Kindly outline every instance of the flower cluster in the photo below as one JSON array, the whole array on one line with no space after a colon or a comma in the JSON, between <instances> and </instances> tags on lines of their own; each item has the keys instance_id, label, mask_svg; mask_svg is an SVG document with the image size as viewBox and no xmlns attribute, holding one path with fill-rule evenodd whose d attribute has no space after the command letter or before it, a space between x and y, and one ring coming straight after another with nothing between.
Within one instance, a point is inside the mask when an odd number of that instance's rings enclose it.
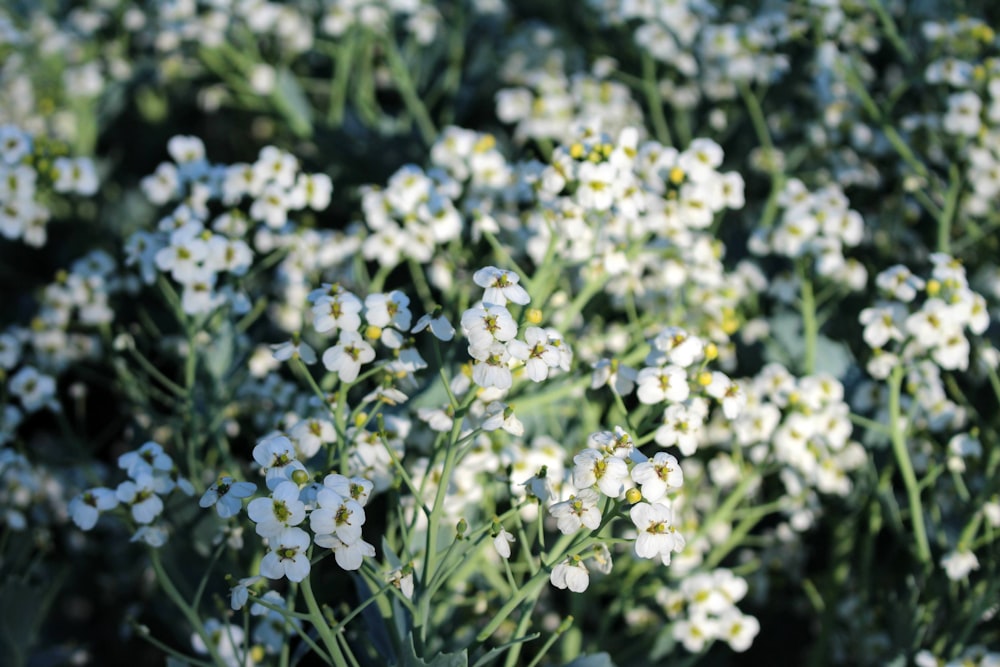
<instances>
[{"instance_id":1,"label":"flower cluster","mask_svg":"<svg viewBox=\"0 0 1000 667\"><path fill-rule=\"evenodd\" d=\"M868 364L868 371L876 378L885 378L900 361L912 363L928 357L944 370L966 370L969 364L970 343L965 330L977 335L984 333L989 324L989 315L984 298L969 287L964 268L960 262L945 254L932 254L933 269L927 279L922 278L903 265L896 265L881 272L876 278L876 283L884 298L860 312L859 321L864 328L863 338L874 353Z\"/></svg>"},{"instance_id":2,"label":"flower cluster","mask_svg":"<svg viewBox=\"0 0 1000 667\"><path fill-rule=\"evenodd\" d=\"M748 586L747 581L725 569L717 569L710 572L693 574L682 581L678 590L665 589L657 594L657 601L662 605L672 622L672 636L690 652L699 653L716 640L725 641L732 650L739 652L746 651L760 631L760 624L756 618L742 613L735 605L746 596Z\"/></svg>"},{"instance_id":3,"label":"flower cluster","mask_svg":"<svg viewBox=\"0 0 1000 667\"><path fill-rule=\"evenodd\" d=\"M289 213L306 209L321 210L329 205L333 185L327 175L301 172L296 157L271 145L261 149L258 160L252 164L214 165L208 162L203 142L197 137L175 136L167 144L173 162L162 162L154 173L142 180L143 191L152 203L162 205L180 199L181 203L158 223L156 232L141 230L131 236L126 246L127 264L136 266L145 283L152 283L159 274L168 275L183 288L180 299L184 312L191 315L211 312L227 303L242 311L248 308L246 296L234 285L219 285L221 276L230 275L236 278L245 275L253 263L254 252L249 243L253 223L259 223L266 229L283 229L289 222ZM265 233L254 239L258 252L266 253L274 249L270 237ZM213 214L214 201L224 207L221 213ZM250 203L246 212L239 206L249 198Z\"/></svg>"},{"instance_id":4,"label":"flower cluster","mask_svg":"<svg viewBox=\"0 0 1000 667\"><path fill-rule=\"evenodd\" d=\"M309 483L310 475L301 461L296 447L287 435L276 433L262 439L254 449L254 456L266 478L270 496L252 499L247 506L248 517L254 522L257 534L267 540L268 550L260 564L260 574L270 579L286 578L295 582L301 582L311 572L308 552L312 543L333 550L338 565L347 570L360 569L364 556L375 556L374 547L361 539L361 529L365 521L364 507L374 487L371 481L358 477L349 478L339 474L326 475L322 484ZM313 538L300 526L308 518ZM242 491L248 495L254 491L247 487Z\"/></svg>"},{"instance_id":5,"label":"flower cluster","mask_svg":"<svg viewBox=\"0 0 1000 667\"><path fill-rule=\"evenodd\" d=\"M37 247L44 246L47 240L47 224L52 214L45 203L48 192L86 196L94 195L98 188L98 177L93 161L88 158L73 158L65 156L65 148L35 139L29 132L13 125L0 125L0 220L0 235L11 240L21 240L28 245Z\"/></svg>"},{"instance_id":6,"label":"flower cluster","mask_svg":"<svg viewBox=\"0 0 1000 667\"><path fill-rule=\"evenodd\" d=\"M95 487L84 491L70 502L69 513L74 523L82 530L88 531L94 528L101 514L121 506L125 509L136 527L131 541L141 541L153 547L162 547L168 539L168 531L165 525L156 521L165 509L164 499L177 489L187 496L194 495L194 488L188 480L180 476L172 458L161 445L153 441L148 441L137 449L121 455L118 459L118 467L126 472L128 479L122 482L113 490L106 487Z\"/></svg>"},{"instance_id":7,"label":"flower cluster","mask_svg":"<svg viewBox=\"0 0 1000 667\"><path fill-rule=\"evenodd\" d=\"M858 260L844 257L845 249L857 247L864 238L864 221L856 210L849 208L848 198L837 184L831 184L815 192L810 192L802 182L796 179L789 179L777 201L784 208L775 226L769 229L759 228L748 246L757 255L773 254L790 258L808 257L812 259L816 274L837 284L843 284L854 290L862 290L867 282L867 271Z\"/></svg>"},{"instance_id":8,"label":"flower cluster","mask_svg":"<svg viewBox=\"0 0 1000 667\"><path fill-rule=\"evenodd\" d=\"M523 306L530 302L530 296L519 283L519 276L513 272L492 267L485 267L474 274L473 281L485 290L482 301L463 313L461 319L462 332L469 342L468 352L474 361L472 365L472 380L483 389L494 388L501 391L509 390L513 383L512 364L519 362L524 365L525 373L533 382L542 382L550 375L569 368L573 353L555 330L533 326L526 328L524 341L517 339L518 325L507 307L508 302Z\"/></svg>"}]
</instances>

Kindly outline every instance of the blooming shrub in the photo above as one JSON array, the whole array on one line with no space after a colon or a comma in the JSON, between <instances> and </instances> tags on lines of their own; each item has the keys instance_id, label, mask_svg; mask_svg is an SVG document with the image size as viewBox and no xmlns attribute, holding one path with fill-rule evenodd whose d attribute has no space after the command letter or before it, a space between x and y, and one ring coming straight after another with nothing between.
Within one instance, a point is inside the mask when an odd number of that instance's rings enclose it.
<instances>
[{"instance_id":1,"label":"blooming shrub","mask_svg":"<svg viewBox=\"0 0 1000 667\"><path fill-rule=\"evenodd\" d=\"M1000 474L997 335L1000 166L1000 46L990 3L639 1L520 3L508 0L101 2L0 10L0 664L338 665L607 665L690 664L991 665L1000 661Z\"/></svg>"}]
</instances>

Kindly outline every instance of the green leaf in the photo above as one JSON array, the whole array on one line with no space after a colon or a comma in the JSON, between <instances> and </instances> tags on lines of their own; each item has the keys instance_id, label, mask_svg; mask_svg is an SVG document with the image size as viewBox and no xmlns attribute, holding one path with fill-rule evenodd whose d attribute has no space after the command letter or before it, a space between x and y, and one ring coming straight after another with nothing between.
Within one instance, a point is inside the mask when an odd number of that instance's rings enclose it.
<instances>
[{"instance_id":1,"label":"green leaf","mask_svg":"<svg viewBox=\"0 0 1000 667\"><path fill-rule=\"evenodd\" d=\"M602 652L596 654L581 656L563 666L565 667L616 667L610 657L607 653Z\"/></svg>"},{"instance_id":2,"label":"green leaf","mask_svg":"<svg viewBox=\"0 0 1000 667\"><path fill-rule=\"evenodd\" d=\"M672 653L676 645L676 641L673 636L673 623L662 628L656 638L650 651L649 657L650 661L657 661L666 656Z\"/></svg>"},{"instance_id":3,"label":"green leaf","mask_svg":"<svg viewBox=\"0 0 1000 667\"><path fill-rule=\"evenodd\" d=\"M205 354L205 367L215 380L223 380L230 372L234 356L235 342L235 333L231 322L227 321L218 331L215 335Z\"/></svg>"},{"instance_id":4,"label":"green leaf","mask_svg":"<svg viewBox=\"0 0 1000 667\"><path fill-rule=\"evenodd\" d=\"M838 378L843 378L850 367L855 366L853 356L845 344L830 339L822 335L818 335L816 345L816 356L815 369L816 373L827 373Z\"/></svg>"},{"instance_id":5,"label":"green leaf","mask_svg":"<svg viewBox=\"0 0 1000 667\"><path fill-rule=\"evenodd\" d=\"M468 657L467 650L463 649L460 653L449 653L451 654L440 653L431 658L429 662L418 656L417 657L412 632L408 637L403 647L403 654L401 667L468 667Z\"/></svg>"},{"instance_id":6,"label":"green leaf","mask_svg":"<svg viewBox=\"0 0 1000 667\"><path fill-rule=\"evenodd\" d=\"M312 107L301 86L292 72L286 68L282 68L277 71L275 89L271 98L278 110L284 117L293 133L300 137L309 137L312 133Z\"/></svg>"},{"instance_id":7,"label":"green leaf","mask_svg":"<svg viewBox=\"0 0 1000 667\"><path fill-rule=\"evenodd\" d=\"M540 633L533 633L533 634L514 640L499 646L495 647L480 657L472 667L483 667L491 663L494 659L513 646L535 640L540 637Z\"/></svg>"}]
</instances>

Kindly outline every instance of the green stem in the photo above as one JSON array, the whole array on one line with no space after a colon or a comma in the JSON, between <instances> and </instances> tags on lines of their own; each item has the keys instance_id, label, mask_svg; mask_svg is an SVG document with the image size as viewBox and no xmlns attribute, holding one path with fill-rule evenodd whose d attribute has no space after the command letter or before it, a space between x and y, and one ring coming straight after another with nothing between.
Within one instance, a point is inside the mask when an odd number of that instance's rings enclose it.
<instances>
[{"instance_id":1,"label":"green stem","mask_svg":"<svg viewBox=\"0 0 1000 667\"><path fill-rule=\"evenodd\" d=\"M429 517L426 536L425 559L422 580L429 583L434 577L436 571L438 550L437 543L447 490L452 470L457 460L458 448L457 444L460 436L464 412L475 399L475 392L470 392L455 414L452 431L448 440L442 471ZM426 641L426 634L429 623L431 594L423 594L420 601L422 610L421 631L422 640Z\"/></svg>"},{"instance_id":2,"label":"green stem","mask_svg":"<svg viewBox=\"0 0 1000 667\"><path fill-rule=\"evenodd\" d=\"M945 197L944 207L938 219L937 230L937 251L946 254L951 254L950 242L953 220L956 212L962 183L961 175L957 166L953 163L949 169L949 187Z\"/></svg>"},{"instance_id":3,"label":"green stem","mask_svg":"<svg viewBox=\"0 0 1000 667\"><path fill-rule=\"evenodd\" d=\"M567 631L571 628L574 621L574 616L567 616L554 633L552 633L539 650L534 659L528 665L528 667L536 667L542 659L551 648L562 636Z\"/></svg>"},{"instance_id":4,"label":"green stem","mask_svg":"<svg viewBox=\"0 0 1000 667\"><path fill-rule=\"evenodd\" d=\"M575 318L583 309L590 300L603 289L605 282L599 277L594 277L587 281L583 288L565 310L561 314L559 326L559 331L567 331Z\"/></svg>"},{"instance_id":5,"label":"green stem","mask_svg":"<svg viewBox=\"0 0 1000 667\"><path fill-rule=\"evenodd\" d=\"M800 304L803 323L803 332L805 347L803 365L803 370L806 375L812 375L815 371L816 350L818 338L818 324L813 286L805 265L805 260L799 260L796 265L801 291Z\"/></svg>"},{"instance_id":6,"label":"green stem","mask_svg":"<svg viewBox=\"0 0 1000 667\"><path fill-rule=\"evenodd\" d=\"M882 25L884 34L889 40L900 54L905 64L911 64L914 59L913 53L900 34L895 22L884 4L881 0L869 0L868 4L876 13Z\"/></svg>"},{"instance_id":7,"label":"green stem","mask_svg":"<svg viewBox=\"0 0 1000 667\"><path fill-rule=\"evenodd\" d=\"M433 144L438 136L438 131L417 91L405 61L399 50L394 38L390 36L382 41L389 69L393 79L407 108L416 120L418 128L425 143L429 146Z\"/></svg>"},{"instance_id":8,"label":"green stem","mask_svg":"<svg viewBox=\"0 0 1000 667\"><path fill-rule=\"evenodd\" d=\"M334 663L338 667L348 667L348 664L342 652L336 636L327 622L315 598L311 585L310 577L307 576L302 582L300 587L310 615L312 623L317 630Z\"/></svg>"},{"instance_id":9,"label":"green stem","mask_svg":"<svg viewBox=\"0 0 1000 667\"><path fill-rule=\"evenodd\" d=\"M906 434L901 424L901 400L902 382L905 370L901 363L893 369L889 379L889 414L892 448L906 488L918 557L922 564L927 565L932 561L925 525L918 484L906 442Z\"/></svg>"},{"instance_id":10,"label":"green stem","mask_svg":"<svg viewBox=\"0 0 1000 667\"><path fill-rule=\"evenodd\" d=\"M189 605L176 587L163 566L159 551L154 548L149 550L151 563L158 582L170 599L179 610L201 639L216 665L224 666L228 663L223 660L210 636L206 631L197 611Z\"/></svg>"},{"instance_id":11,"label":"green stem","mask_svg":"<svg viewBox=\"0 0 1000 667\"><path fill-rule=\"evenodd\" d=\"M527 598L537 593L550 576L546 569L540 570L509 598L486 627L477 635L476 640L482 642L489 638L509 615Z\"/></svg>"},{"instance_id":12,"label":"green stem","mask_svg":"<svg viewBox=\"0 0 1000 667\"><path fill-rule=\"evenodd\" d=\"M642 54L642 88L649 106L654 133L658 141L665 146L672 146L672 138L663 110L663 100L659 90L659 86L656 76L656 64L654 60L645 50Z\"/></svg>"}]
</instances>

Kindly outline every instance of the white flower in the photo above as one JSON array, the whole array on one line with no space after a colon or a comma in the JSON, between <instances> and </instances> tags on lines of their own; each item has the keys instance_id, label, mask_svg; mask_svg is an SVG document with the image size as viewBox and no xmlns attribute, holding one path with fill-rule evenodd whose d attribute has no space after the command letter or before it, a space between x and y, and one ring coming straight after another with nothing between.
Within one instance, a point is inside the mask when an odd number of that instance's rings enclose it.
<instances>
[{"instance_id":1,"label":"white flower","mask_svg":"<svg viewBox=\"0 0 1000 667\"><path fill-rule=\"evenodd\" d=\"M142 542L154 548L159 548L166 544L168 537L168 533L166 529L160 526L145 525L138 528L130 539L130 542Z\"/></svg>"},{"instance_id":2,"label":"white flower","mask_svg":"<svg viewBox=\"0 0 1000 667\"><path fill-rule=\"evenodd\" d=\"M344 543L334 535L330 534L315 535L315 543L319 546L329 548L334 551L335 560L342 569L349 570L356 570L360 568L364 557L374 557L376 554L374 546L361 539L349 545Z\"/></svg>"},{"instance_id":3,"label":"white flower","mask_svg":"<svg viewBox=\"0 0 1000 667\"><path fill-rule=\"evenodd\" d=\"M228 272L238 276L244 275L252 264L253 253L247 243L240 239L230 239L220 235L212 235L207 242L207 255L205 259L205 266L218 273Z\"/></svg>"},{"instance_id":4,"label":"white flower","mask_svg":"<svg viewBox=\"0 0 1000 667\"><path fill-rule=\"evenodd\" d=\"M663 418L663 423L654 434L655 440L658 444L664 447L676 445L684 456L690 456L697 450L702 426L708 412L707 402L699 398L690 400L689 404L676 404L668 406L664 411Z\"/></svg>"},{"instance_id":5,"label":"white flower","mask_svg":"<svg viewBox=\"0 0 1000 667\"><path fill-rule=\"evenodd\" d=\"M482 388L495 388L501 390L509 389L513 383L513 378L508 364L510 356L506 346L499 342L495 342L485 347L469 347L469 353L477 362L473 364L472 373L472 380Z\"/></svg>"},{"instance_id":6,"label":"white flower","mask_svg":"<svg viewBox=\"0 0 1000 667\"><path fill-rule=\"evenodd\" d=\"M730 420L736 419L745 405L747 400L745 394L737 382L733 381L723 373L715 371L711 373L710 383L705 388L707 393L721 402L725 417Z\"/></svg>"},{"instance_id":7,"label":"white flower","mask_svg":"<svg viewBox=\"0 0 1000 667\"><path fill-rule=\"evenodd\" d=\"M325 487L329 488L343 498L351 498L363 507L367 504L369 498L374 488L373 482L361 477L349 477L339 474L333 473L326 476L323 483Z\"/></svg>"},{"instance_id":8,"label":"white flower","mask_svg":"<svg viewBox=\"0 0 1000 667\"><path fill-rule=\"evenodd\" d=\"M36 368L30 366L24 366L9 379L8 388L11 394L19 399L26 412L30 413L54 403L56 385L54 377L40 373Z\"/></svg>"},{"instance_id":9,"label":"white flower","mask_svg":"<svg viewBox=\"0 0 1000 667\"><path fill-rule=\"evenodd\" d=\"M330 371L338 373L341 382L348 383L355 381L363 364L372 361L375 357L375 350L362 337L358 332L349 330L342 332L336 345L326 350L322 356L323 365Z\"/></svg>"},{"instance_id":10,"label":"white flower","mask_svg":"<svg viewBox=\"0 0 1000 667\"><path fill-rule=\"evenodd\" d=\"M493 545L497 552L502 558L507 559L511 558L511 544L516 541L516 540L512 534L502 527L501 526L493 541Z\"/></svg>"},{"instance_id":11,"label":"white flower","mask_svg":"<svg viewBox=\"0 0 1000 667\"><path fill-rule=\"evenodd\" d=\"M317 537L317 545L320 536L333 535L346 545L350 545L360 540L362 533L362 527L365 522L365 513L363 507L356 501L352 499L345 499L328 487L324 486L317 493L316 499L317 507L310 513L310 526Z\"/></svg>"},{"instance_id":12,"label":"white flower","mask_svg":"<svg viewBox=\"0 0 1000 667\"><path fill-rule=\"evenodd\" d=\"M132 517L138 524L150 524L163 510L163 501L157 494L157 482L151 474L146 472L140 472L134 479L122 482L116 489L116 497L122 503L130 506Z\"/></svg>"},{"instance_id":13,"label":"white flower","mask_svg":"<svg viewBox=\"0 0 1000 667\"><path fill-rule=\"evenodd\" d=\"M199 506L205 509L214 505L218 514L222 518L227 518L237 515L242 508L242 499L252 496L256 490L256 485L250 482L238 482L228 476L221 476L213 485L208 488L199 501Z\"/></svg>"},{"instance_id":14,"label":"white flower","mask_svg":"<svg viewBox=\"0 0 1000 667\"><path fill-rule=\"evenodd\" d=\"M196 136L182 135L175 135L168 140L167 146L167 150L174 162L179 165L187 163L194 163L206 160L206 152L204 144L202 140Z\"/></svg>"},{"instance_id":15,"label":"white flower","mask_svg":"<svg viewBox=\"0 0 1000 667\"><path fill-rule=\"evenodd\" d=\"M408 308L409 298L403 293L398 290L394 290L388 293L381 293L369 294L365 300L365 319L370 324L382 328L392 326L402 331L408 330L411 324L411 314Z\"/></svg>"},{"instance_id":16,"label":"white flower","mask_svg":"<svg viewBox=\"0 0 1000 667\"><path fill-rule=\"evenodd\" d=\"M0 368L10 371L18 364L21 357L21 343L16 336L9 334L0 334Z\"/></svg>"},{"instance_id":17,"label":"white flower","mask_svg":"<svg viewBox=\"0 0 1000 667\"><path fill-rule=\"evenodd\" d=\"M290 481L286 481L279 484L273 491L271 497L258 498L250 502L247 508L248 516L256 523L256 533L262 537L270 538L278 535L287 528L299 525L306 517L305 505L299 500L299 490L298 485Z\"/></svg>"},{"instance_id":18,"label":"white flower","mask_svg":"<svg viewBox=\"0 0 1000 667\"><path fill-rule=\"evenodd\" d=\"M495 342L505 342L514 338L517 333L517 325L510 313L504 306L491 305L487 308L484 304L480 303L464 312L461 319L461 327L472 348L487 348Z\"/></svg>"},{"instance_id":19,"label":"white flower","mask_svg":"<svg viewBox=\"0 0 1000 667\"><path fill-rule=\"evenodd\" d=\"M289 438L295 446L298 457L306 461L319 452L323 446L335 442L337 437L335 428L333 423L327 419L311 418L301 420L294 425L289 432Z\"/></svg>"},{"instance_id":20,"label":"white flower","mask_svg":"<svg viewBox=\"0 0 1000 667\"><path fill-rule=\"evenodd\" d=\"M438 312L421 316L411 330L411 333L418 333L429 327L433 335L440 340L446 342L452 340L455 333L455 329L445 317Z\"/></svg>"},{"instance_id":21,"label":"white flower","mask_svg":"<svg viewBox=\"0 0 1000 667\"><path fill-rule=\"evenodd\" d=\"M84 195L92 195L97 191L99 183L95 167L92 161L86 158L73 158L61 157L54 160L52 168L55 176L52 188L58 192L73 192Z\"/></svg>"},{"instance_id":22,"label":"white flower","mask_svg":"<svg viewBox=\"0 0 1000 667\"><path fill-rule=\"evenodd\" d=\"M409 566L404 566L386 573L385 578L387 582L392 584L399 589L403 596L408 599L412 599L414 588L414 579L413 568Z\"/></svg>"},{"instance_id":23,"label":"white flower","mask_svg":"<svg viewBox=\"0 0 1000 667\"><path fill-rule=\"evenodd\" d=\"M606 456L601 452L595 449L587 449L574 456L573 483L577 489L586 489L596 484L603 494L612 498L617 498L625 489L625 483L629 476L627 463L622 459L616 456Z\"/></svg>"},{"instance_id":24,"label":"white flower","mask_svg":"<svg viewBox=\"0 0 1000 667\"><path fill-rule=\"evenodd\" d=\"M230 606L233 611L237 611L243 608L247 603L249 596L249 587L254 585L263 580L261 575L239 579L237 585L231 588L231 597Z\"/></svg>"},{"instance_id":25,"label":"white flower","mask_svg":"<svg viewBox=\"0 0 1000 667\"><path fill-rule=\"evenodd\" d=\"M550 575L550 581L553 586L562 589L568 589L574 592L581 593L585 591L589 585L589 572L581 560L577 557L573 557L565 560L554 567Z\"/></svg>"},{"instance_id":26,"label":"white flower","mask_svg":"<svg viewBox=\"0 0 1000 667\"><path fill-rule=\"evenodd\" d=\"M588 439L588 447L601 451L606 455L624 459L628 459L634 462L641 462L648 459L636 447L631 435L620 426L616 425L613 431L603 431L592 433Z\"/></svg>"},{"instance_id":27,"label":"white flower","mask_svg":"<svg viewBox=\"0 0 1000 667\"><path fill-rule=\"evenodd\" d=\"M296 459L297 454L293 444L287 436L276 432L262 438L255 447L252 453L254 459L262 468L266 472L273 468L282 468Z\"/></svg>"},{"instance_id":28,"label":"white flower","mask_svg":"<svg viewBox=\"0 0 1000 667\"><path fill-rule=\"evenodd\" d=\"M170 456L164 451L162 446L154 441L148 441L137 449L119 456L117 463L119 468L125 470L128 475L133 478L142 473L169 472L173 467L173 462Z\"/></svg>"},{"instance_id":29,"label":"white flower","mask_svg":"<svg viewBox=\"0 0 1000 667\"><path fill-rule=\"evenodd\" d=\"M719 615L716 620L718 637L727 642L732 650L736 652L744 652L750 647L760 630L760 623L755 617L742 614L736 607L730 607Z\"/></svg>"},{"instance_id":30,"label":"white flower","mask_svg":"<svg viewBox=\"0 0 1000 667\"><path fill-rule=\"evenodd\" d=\"M204 632L214 646L225 667L251 667L255 664L251 658L243 653L244 641L244 632L241 626L229 624L223 625L218 619L210 618L204 622ZM191 643L195 652L204 655L210 653L200 634L191 635Z\"/></svg>"},{"instance_id":31,"label":"white flower","mask_svg":"<svg viewBox=\"0 0 1000 667\"><path fill-rule=\"evenodd\" d=\"M905 308L901 304L890 302L862 310L859 316L859 321L864 327L863 337L866 343L872 348L882 348L891 340L901 341L905 337L899 326L906 314Z\"/></svg>"},{"instance_id":32,"label":"white flower","mask_svg":"<svg viewBox=\"0 0 1000 667\"><path fill-rule=\"evenodd\" d=\"M637 378L637 396L640 402L646 404L654 404L666 401L675 402L682 402L688 398L690 391L686 372L683 368L673 365L669 365L663 368L653 367L646 367L639 371Z\"/></svg>"},{"instance_id":33,"label":"white flower","mask_svg":"<svg viewBox=\"0 0 1000 667\"><path fill-rule=\"evenodd\" d=\"M587 161L579 166L577 177L579 185L575 194L576 199L580 206L601 211L608 210L615 201L616 179L615 169L611 164L606 162L599 164Z\"/></svg>"},{"instance_id":34,"label":"white flower","mask_svg":"<svg viewBox=\"0 0 1000 667\"><path fill-rule=\"evenodd\" d=\"M647 357L645 362L650 366L658 366L668 362L682 368L687 368L703 357L705 344L701 339L688 333L684 330L677 327L669 327L657 335L652 342L653 349Z\"/></svg>"},{"instance_id":35,"label":"white flower","mask_svg":"<svg viewBox=\"0 0 1000 667\"><path fill-rule=\"evenodd\" d=\"M290 194L292 209L301 209L307 207L317 211L322 211L329 206L333 189L332 181L328 175L320 173L312 174L299 173L295 185Z\"/></svg>"},{"instance_id":36,"label":"white flower","mask_svg":"<svg viewBox=\"0 0 1000 667\"><path fill-rule=\"evenodd\" d=\"M650 502L654 502L664 497L668 489L681 487L683 483L683 472L676 458L666 452L659 452L651 460L635 465L631 472L632 480L641 486L642 496Z\"/></svg>"},{"instance_id":37,"label":"white flower","mask_svg":"<svg viewBox=\"0 0 1000 667\"><path fill-rule=\"evenodd\" d=\"M261 575L270 579L279 579L286 576L291 582L301 582L310 572L310 563L306 553L310 543L309 534L299 528L292 527L281 530L277 535L269 537L270 549L261 561L260 566Z\"/></svg>"},{"instance_id":38,"label":"white flower","mask_svg":"<svg viewBox=\"0 0 1000 667\"><path fill-rule=\"evenodd\" d=\"M592 489L586 488L571 496L568 500L553 504L549 509L549 513L557 519L557 526L562 534L572 534L584 527L594 531L600 526L601 518L601 513L598 508L599 494Z\"/></svg>"},{"instance_id":39,"label":"white flower","mask_svg":"<svg viewBox=\"0 0 1000 667\"><path fill-rule=\"evenodd\" d=\"M508 300L521 306L530 302L530 296L519 284L519 276L512 272L489 266L476 271L473 275L473 280L476 285L485 288L483 303L499 306L505 306Z\"/></svg>"},{"instance_id":40,"label":"white flower","mask_svg":"<svg viewBox=\"0 0 1000 667\"><path fill-rule=\"evenodd\" d=\"M980 565L978 559L972 551L965 550L961 551L956 550L948 553L941 560L941 565L945 570L947 576L950 580L955 581L966 579L971 571L979 569Z\"/></svg>"},{"instance_id":41,"label":"white flower","mask_svg":"<svg viewBox=\"0 0 1000 667\"><path fill-rule=\"evenodd\" d=\"M0 125L0 160L9 165L15 165L21 162L22 159L31 152L31 135L17 127L9 124Z\"/></svg>"},{"instance_id":42,"label":"white flower","mask_svg":"<svg viewBox=\"0 0 1000 667\"><path fill-rule=\"evenodd\" d=\"M111 510L119 504L115 491L108 488L98 487L85 491L77 496L70 502L68 510L73 521L80 529L86 531L90 530L95 526L101 512Z\"/></svg>"},{"instance_id":43,"label":"white flower","mask_svg":"<svg viewBox=\"0 0 1000 667\"><path fill-rule=\"evenodd\" d=\"M292 340L282 343L269 346L273 351L273 358L278 361L286 361L293 358L299 358L306 364L311 364L315 363L317 359L315 351L307 344L301 341Z\"/></svg>"},{"instance_id":44,"label":"white flower","mask_svg":"<svg viewBox=\"0 0 1000 667\"><path fill-rule=\"evenodd\" d=\"M907 303L911 301L916 297L917 291L923 289L925 284L922 279L912 274L908 268L902 265L895 265L878 274L876 278L876 285L895 299L902 302Z\"/></svg>"},{"instance_id":45,"label":"white flower","mask_svg":"<svg viewBox=\"0 0 1000 667\"><path fill-rule=\"evenodd\" d=\"M550 343L548 332L544 329L537 327L528 327L525 332L525 343L514 339L508 343L508 350L513 358L521 360L525 363L525 372L530 379L535 382L540 382L546 379L550 368L558 368L560 364L560 354L558 349Z\"/></svg>"},{"instance_id":46,"label":"white flower","mask_svg":"<svg viewBox=\"0 0 1000 667\"><path fill-rule=\"evenodd\" d=\"M630 510L630 517L635 525L638 533L634 548L637 557L650 559L659 557L665 565L669 565L672 552L680 552L684 547L686 542L673 526L672 521L673 513L670 505L659 503L650 504L645 502L641 502L632 506Z\"/></svg>"},{"instance_id":47,"label":"white flower","mask_svg":"<svg viewBox=\"0 0 1000 667\"><path fill-rule=\"evenodd\" d=\"M494 401L487 405L484 412L484 418L481 427L484 431L493 431L501 428L507 432L515 436L520 436L524 434L524 427L514 413L514 409L499 401Z\"/></svg>"},{"instance_id":48,"label":"white flower","mask_svg":"<svg viewBox=\"0 0 1000 667\"><path fill-rule=\"evenodd\" d=\"M674 639L680 641L687 651L694 654L700 653L704 649L706 644L716 638L718 634L718 629L716 620L702 614L692 614L690 617L676 621L673 626L672 633Z\"/></svg>"},{"instance_id":49,"label":"white flower","mask_svg":"<svg viewBox=\"0 0 1000 667\"><path fill-rule=\"evenodd\" d=\"M321 333L325 333L339 330L346 331L356 331L360 328L361 322L360 312L362 308L362 302L352 293L345 291L339 291L333 294L325 294L317 298L312 308L315 330Z\"/></svg>"},{"instance_id":50,"label":"white flower","mask_svg":"<svg viewBox=\"0 0 1000 667\"><path fill-rule=\"evenodd\" d=\"M202 275L202 263L208 255L208 247L206 241L200 236L203 228L200 222L190 222L171 232L169 245L157 251L155 258L156 265L161 271L170 273L172 278L180 283L185 284Z\"/></svg>"},{"instance_id":51,"label":"white flower","mask_svg":"<svg viewBox=\"0 0 1000 667\"><path fill-rule=\"evenodd\" d=\"M606 385L620 395L625 396L629 394L634 390L637 371L629 366L622 364L616 359L600 359L594 366L591 384L591 389L596 389L602 386Z\"/></svg>"},{"instance_id":52,"label":"white flower","mask_svg":"<svg viewBox=\"0 0 1000 667\"><path fill-rule=\"evenodd\" d=\"M163 162L156 169L154 174L144 177L140 183L141 189L151 203L158 205L165 204L177 195L179 191L179 177L177 168L173 163Z\"/></svg>"}]
</instances>

